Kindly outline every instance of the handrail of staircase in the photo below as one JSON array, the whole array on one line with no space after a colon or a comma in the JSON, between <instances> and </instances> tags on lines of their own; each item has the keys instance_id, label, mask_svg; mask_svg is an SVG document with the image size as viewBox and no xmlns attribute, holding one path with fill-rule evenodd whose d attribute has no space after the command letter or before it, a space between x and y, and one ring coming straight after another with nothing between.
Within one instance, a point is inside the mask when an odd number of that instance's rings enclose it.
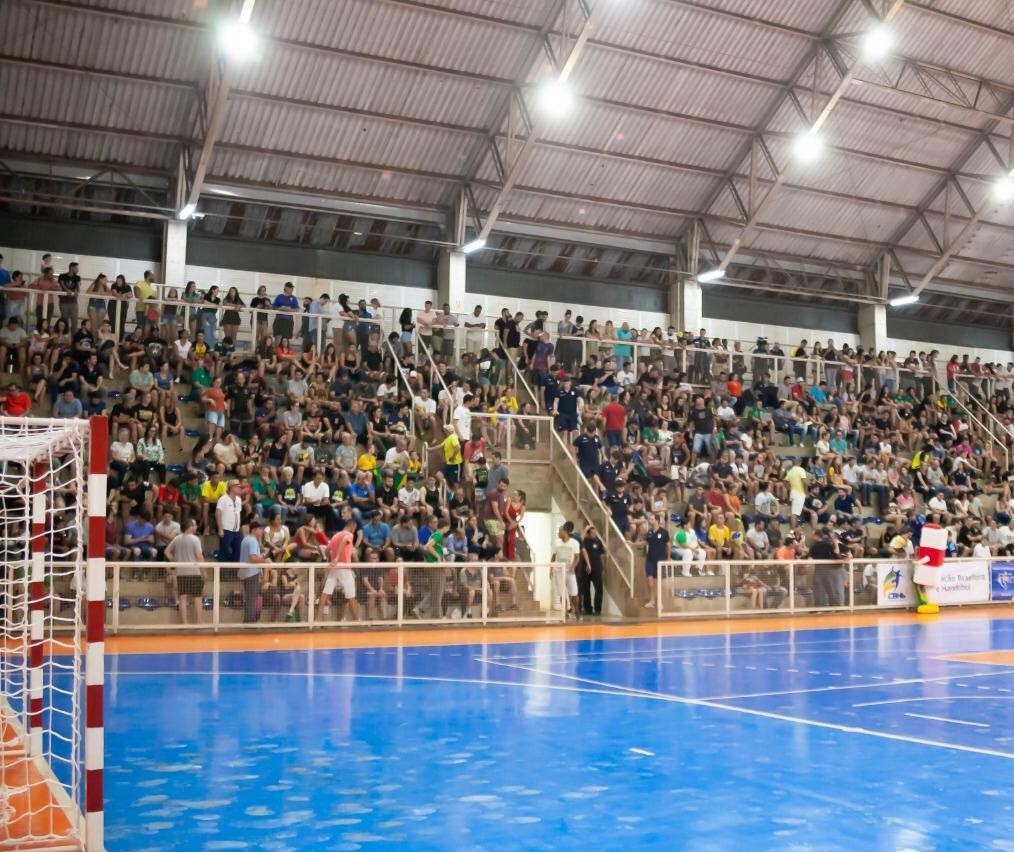
<instances>
[{"instance_id":1,"label":"handrail of staircase","mask_svg":"<svg viewBox=\"0 0 1014 852\"><path fill-rule=\"evenodd\" d=\"M990 439L1000 450L1004 455L1005 467L1009 468L1011 463L1011 451L1003 436L1007 431L1007 427L979 400L969 390L960 380L955 383L956 391L950 394L967 415ZM973 407L982 413L978 418L972 411ZM992 421L992 429L985 421Z\"/></svg>"},{"instance_id":2,"label":"handrail of staircase","mask_svg":"<svg viewBox=\"0 0 1014 852\"><path fill-rule=\"evenodd\" d=\"M443 390L447 394L448 404L445 410L445 423L450 423L452 417L454 405L454 399L443 377L440 373L431 351L422 340L421 336L417 335L416 340L419 350L425 357L429 363L431 376L436 376Z\"/></svg>"},{"instance_id":3,"label":"handrail of staircase","mask_svg":"<svg viewBox=\"0 0 1014 852\"><path fill-rule=\"evenodd\" d=\"M616 525L611 513L601 500L574 460L570 451L554 429L550 429L551 439L551 447L556 446L572 468L566 472L573 475L576 488L571 488L570 475L560 475L564 485L571 494L578 508L590 523L591 519L583 507L582 500L589 499L605 519L605 529L596 528L602 538L607 558L614 562L619 573L626 584L630 593L634 594L634 581L635 561L633 548ZM613 555L609 546L611 541L619 542L624 552L622 562ZM549 462L554 465L554 455L551 449Z\"/></svg>"},{"instance_id":4,"label":"handrail of staircase","mask_svg":"<svg viewBox=\"0 0 1014 852\"><path fill-rule=\"evenodd\" d=\"M960 397L960 391L952 391L948 388L941 388L938 382L934 378L934 388L938 395L946 394L960 409L969 420L979 428L994 446L993 456L995 460L995 451L998 447L1005 461L1005 467L1010 467L1010 452L1004 440L993 433L991 429L976 416ZM971 396L965 388L966 396ZM955 383L956 388L961 383Z\"/></svg>"},{"instance_id":5,"label":"handrail of staircase","mask_svg":"<svg viewBox=\"0 0 1014 852\"><path fill-rule=\"evenodd\" d=\"M416 402L418 398L415 393L400 361L390 341L386 339L385 344L392 358L397 374L407 390L409 394L411 403L410 408L410 422L409 426L411 435L415 436L415 425L414 418Z\"/></svg>"},{"instance_id":6,"label":"handrail of staircase","mask_svg":"<svg viewBox=\"0 0 1014 852\"><path fill-rule=\"evenodd\" d=\"M542 407L538 395L531 387L525 378L517 363L509 357L505 358L513 373L515 388L519 382L529 398L535 406L536 414L541 413Z\"/></svg>"}]
</instances>

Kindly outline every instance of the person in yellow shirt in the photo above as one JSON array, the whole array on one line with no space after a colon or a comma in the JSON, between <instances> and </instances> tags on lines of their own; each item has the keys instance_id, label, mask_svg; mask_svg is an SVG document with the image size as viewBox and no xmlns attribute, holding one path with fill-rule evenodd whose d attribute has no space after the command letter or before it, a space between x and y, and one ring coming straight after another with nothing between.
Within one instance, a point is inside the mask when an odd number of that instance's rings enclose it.
<instances>
[{"instance_id":1,"label":"person in yellow shirt","mask_svg":"<svg viewBox=\"0 0 1014 852\"><path fill-rule=\"evenodd\" d=\"M708 530L708 538L710 543L716 550L717 558L727 557L731 557L733 549L732 544L732 532L725 522L725 514L722 512L717 512L714 517L714 520Z\"/></svg>"},{"instance_id":2,"label":"person in yellow shirt","mask_svg":"<svg viewBox=\"0 0 1014 852\"><path fill-rule=\"evenodd\" d=\"M216 505L219 499L227 493L228 485L216 470L202 485L200 493L202 500L201 508L202 516L202 524L205 534L209 534L210 509Z\"/></svg>"},{"instance_id":3,"label":"person in yellow shirt","mask_svg":"<svg viewBox=\"0 0 1014 852\"><path fill-rule=\"evenodd\" d=\"M151 324L151 317L148 312L147 300L155 298L157 294L154 284L153 273L149 270L145 270L142 280L135 283L134 294L137 301L135 307L137 327L146 332L147 326ZM158 306L152 306L155 313L155 323L157 324Z\"/></svg>"},{"instance_id":4,"label":"person in yellow shirt","mask_svg":"<svg viewBox=\"0 0 1014 852\"><path fill-rule=\"evenodd\" d=\"M444 467L443 472L447 484L453 486L459 481L461 465L463 461L461 444L455 429L452 425L444 425L445 437L441 444L444 455Z\"/></svg>"},{"instance_id":5,"label":"person in yellow shirt","mask_svg":"<svg viewBox=\"0 0 1014 852\"><path fill-rule=\"evenodd\" d=\"M357 469L367 473L373 478L376 472L378 465L378 459L372 447L368 447L358 458L357 463Z\"/></svg>"},{"instance_id":6,"label":"person in yellow shirt","mask_svg":"<svg viewBox=\"0 0 1014 852\"><path fill-rule=\"evenodd\" d=\"M803 509L806 493L806 486L808 474L804 465L797 459L786 473L784 479L790 486L791 518L791 526L794 528Z\"/></svg>"}]
</instances>

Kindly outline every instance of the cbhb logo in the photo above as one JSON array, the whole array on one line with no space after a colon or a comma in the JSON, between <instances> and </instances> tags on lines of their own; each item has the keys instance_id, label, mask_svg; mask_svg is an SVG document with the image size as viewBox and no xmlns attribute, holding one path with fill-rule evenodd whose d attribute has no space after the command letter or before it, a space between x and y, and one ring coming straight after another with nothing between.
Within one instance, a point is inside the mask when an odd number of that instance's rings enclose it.
<instances>
[{"instance_id":1,"label":"cbhb logo","mask_svg":"<svg viewBox=\"0 0 1014 852\"><path fill-rule=\"evenodd\" d=\"M1014 562L1007 561L1005 562L994 562L992 566L992 582L991 599L995 601L1002 600L1014 600Z\"/></svg>"},{"instance_id":2,"label":"cbhb logo","mask_svg":"<svg viewBox=\"0 0 1014 852\"><path fill-rule=\"evenodd\" d=\"M893 568L885 575L881 590L884 597L888 600L902 600L906 599L906 595L899 590L902 577L900 568Z\"/></svg>"}]
</instances>

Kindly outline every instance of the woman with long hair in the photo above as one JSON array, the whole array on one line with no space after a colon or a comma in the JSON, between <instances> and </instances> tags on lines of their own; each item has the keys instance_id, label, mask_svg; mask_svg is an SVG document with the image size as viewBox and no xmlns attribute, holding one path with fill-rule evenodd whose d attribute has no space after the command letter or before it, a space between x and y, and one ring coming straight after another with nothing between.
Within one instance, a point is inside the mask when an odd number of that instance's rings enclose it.
<instances>
[{"instance_id":1,"label":"woman with long hair","mask_svg":"<svg viewBox=\"0 0 1014 852\"><path fill-rule=\"evenodd\" d=\"M203 294L198 290L196 282L192 280L187 282L182 296L182 300L190 305L186 310L186 315L184 318L184 325L189 331L189 335L191 339L195 339L197 330L197 319L199 310L196 306L203 301Z\"/></svg>"},{"instance_id":2,"label":"woman with long hair","mask_svg":"<svg viewBox=\"0 0 1014 852\"><path fill-rule=\"evenodd\" d=\"M238 308L246 306L240 295L237 288L234 286L229 288L222 303L225 308L222 319L222 326L224 335L231 340L234 345L236 344L241 320Z\"/></svg>"},{"instance_id":3,"label":"woman with long hair","mask_svg":"<svg viewBox=\"0 0 1014 852\"><path fill-rule=\"evenodd\" d=\"M86 292L90 295L87 306L87 314L93 328L98 330L107 312L108 298L110 291L107 278L105 274L100 273L94 280Z\"/></svg>"},{"instance_id":4,"label":"woman with long hair","mask_svg":"<svg viewBox=\"0 0 1014 852\"><path fill-rule=\"evenodd\" d=\"M204 333L205 342L210 350L215 347L218 324L218 310L222 300L218 296L219 289L217 285L212 285L208 290L201 304L199 320L199 324Z\"/></svg>"},{"instance_id":5,"label":"woman with long hair","mask_svg":"<svg viewBox=\"0 0 1014 852\"><path fill-rule=\"evenodd\" d=\"M506 507L505 516L503 550L505 558L510 561L516 560L518 538L520 525L526 511L526 493L519 489L511 494Z\"/></svg>"}]
</instances>

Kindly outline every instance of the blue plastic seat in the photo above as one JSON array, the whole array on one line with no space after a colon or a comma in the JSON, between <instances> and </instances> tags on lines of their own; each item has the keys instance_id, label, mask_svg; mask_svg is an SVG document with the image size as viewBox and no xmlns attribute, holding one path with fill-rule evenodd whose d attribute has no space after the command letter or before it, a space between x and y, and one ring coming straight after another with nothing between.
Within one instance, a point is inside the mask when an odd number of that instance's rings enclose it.
<instances>
[{"instance_id":1,"label":"blue plastic seat","mask_svg":"<svg viewBox=\"0 0 1014 852\"><path fill-rule=\"evenodd\" d=\"M200 432L196 429L187 427L184 431L186 437L195 439L200 437Z\"/></svg>"}]
</instances>

